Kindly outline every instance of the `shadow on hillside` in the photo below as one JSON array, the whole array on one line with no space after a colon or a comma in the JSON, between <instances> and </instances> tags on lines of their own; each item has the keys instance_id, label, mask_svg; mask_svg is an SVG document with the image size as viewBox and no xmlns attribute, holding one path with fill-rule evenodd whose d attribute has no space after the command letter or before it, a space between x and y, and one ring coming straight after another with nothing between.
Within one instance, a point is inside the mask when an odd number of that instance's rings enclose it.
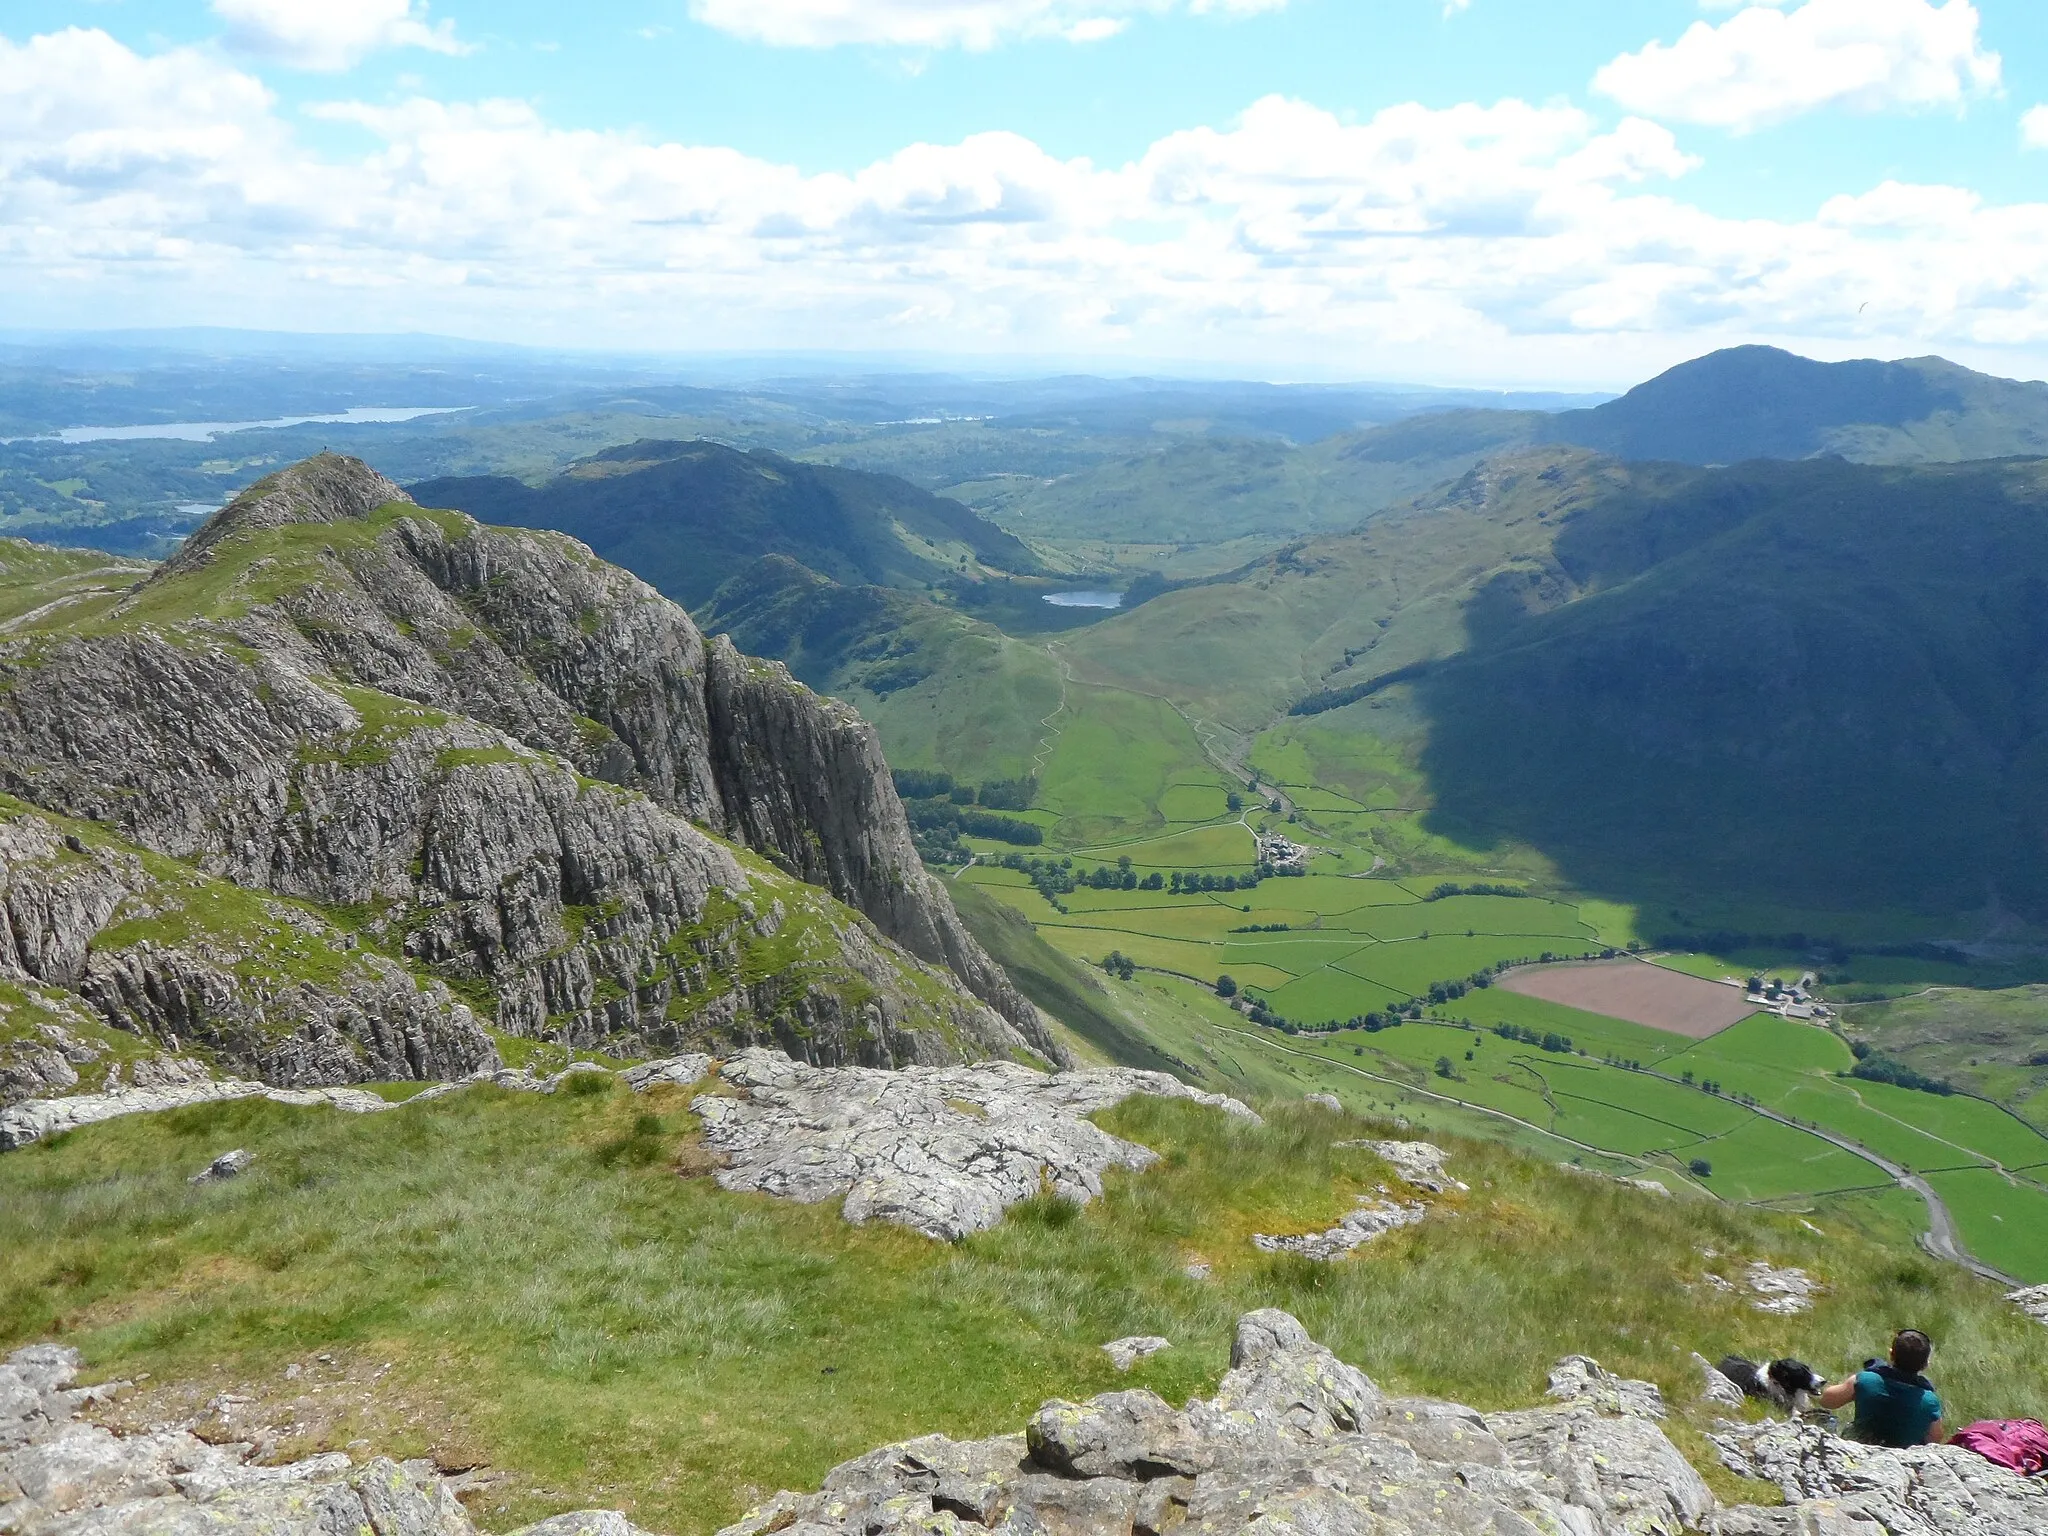
<instances>
[{"instance_id":1,"label":"shadow on hillside","mask_svg":"<svg viewBox=\"0 0 2048 1536\"><path fill-rule=\"evenodd\" d=\"M1744 913L1815 913L1804 932L1830 933L1829 923L1955 936L1989 906L2048 918L2048 525L2037 467L1967 466L1939 471L1877 470L1827 463L1745 467L1611 496L1583 510L1557 538L1556 561L1575 600L1549 604L1521 571L1493 577L1468 603L1469 650L1414 685L1431 730L1422 763L1436 798L1429 830L1481 847L1507 838L1536 846L1579 888L1643 905L1650 931L1683 930L1677 915L1718 928L1752 929Z\"/></svg>"}]
</instances>

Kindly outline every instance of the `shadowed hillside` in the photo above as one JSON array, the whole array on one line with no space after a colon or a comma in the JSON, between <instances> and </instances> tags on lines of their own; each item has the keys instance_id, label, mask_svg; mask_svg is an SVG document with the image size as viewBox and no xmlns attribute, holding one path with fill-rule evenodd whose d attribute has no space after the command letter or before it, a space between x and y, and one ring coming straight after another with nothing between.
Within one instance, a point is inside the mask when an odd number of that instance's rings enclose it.
<instances>
[{"instance_id":1,"label":"shadowed hillside","mask_svg":"<svg viewBox=\"0 0 2048 1536\"><path fill-rule=\"evenodd\" d=\"M2005 908L2048 914L2042 791L2048 790L2048 472L2035 461L1906 469L1814 462L1711 471L1629 473L1563 520L1552 554L1573 595L1560 605L1526 602L1527 581L1507 572L1486 579L1466 605L1469 648L1418 685L1433 728L1423 760L1444 830L1532 841L1586 889L1714 893L1837 909L1893 906L1932 915Z\"/></svg>"},{"instance_id":2,"label":"shadowed hillside","mask_svg":"<svg viewBox=\"0 0 2048 1536\"><path fill-rule=\"evenodd\" d=\"M1035 571L1038 564L1020 541L987 523L959 503L934 496L894 477L793 461L763 450L748 454L710 442L641 442L597 453L537 488L504 476L434 479L413 487L417 498L501 525L554 529L580 539L607 560L625 566L686 607L701 605L730 576L762 555L784 555L839 581L920 588L981 562L1001 570Z\"/></svg>"}]
</instances>

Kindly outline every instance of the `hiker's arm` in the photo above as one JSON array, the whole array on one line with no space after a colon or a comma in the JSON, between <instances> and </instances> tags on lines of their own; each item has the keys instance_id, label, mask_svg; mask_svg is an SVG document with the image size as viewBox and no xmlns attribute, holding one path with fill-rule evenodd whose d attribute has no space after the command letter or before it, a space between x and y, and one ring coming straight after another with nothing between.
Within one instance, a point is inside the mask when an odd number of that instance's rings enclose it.
<instances>
[{"instance_id":1,"label":"hiker's arm","mask_svg":"<svg viewBox=\"0 0 2048 1536\"><path fill-rule=\"evenodd\" d=\"M1854 1401L1856 1390L1856 1377L1852 1375L1842 1380L1825 1386L1819 1394L1819 1401L1822 1406L1831 1410L1838 1409Z\"/></svg>"},{"instance_id":2,"label":"hiker's arm","mask_svg":"<svg viewBox=\"0 0 2048 1536\"><path fill-rule=\"evenodd\" d=\"M1928 1429L1928 1444L1940 1444L1946 1441L1945 1423L1940 1419L1936 1419Z\"/></svg>"}]
</instances>

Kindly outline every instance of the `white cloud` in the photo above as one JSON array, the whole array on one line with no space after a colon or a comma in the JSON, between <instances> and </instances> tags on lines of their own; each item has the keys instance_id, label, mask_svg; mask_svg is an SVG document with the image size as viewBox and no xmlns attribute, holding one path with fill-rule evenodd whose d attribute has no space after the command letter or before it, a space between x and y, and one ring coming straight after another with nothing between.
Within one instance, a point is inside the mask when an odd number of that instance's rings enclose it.
<instances>
[{"instance_id":1,"label":"white cloud","mask_svg":"<svg viewBox=\"0 0 2048 1536\"><path fill-rule=\"evenodd\" d=\"M1739 338L1868 351L2048 346L2048 204L1996 205L1963 188L1884 184L1799 220L1727 219L1686 204L1675 191L1693 165L1664 127L1634 117L1608 129L1569 105L1400 106L1354 124L1302 101L1267 97L1230 123L1167 134L1126 164L1060 158L1013 132L908 146L848 173L812 174L725 148L555 126L525 102L330 102L317 115L358 126L371 146L351 156L313 153L260 81L203 48L139 55L101 32L74 29L0 47L0 325L223 323L301 329L441 330L550 343L762 350L785 347L1179 357L1336 372L1615 377L1636 348L1657 362Z\"/></svg>"},{"instance_id":2,"label":"white cloud","mask_svg":"<svg viewBox=\"0 0 2048 1536\"><path fill-rule=\"evenodd\" d=\"M409 0L212 0L212 10L228 24L227 39L232 46L302 69L335 73L352 67L367 55L387 48L416 47L451 54L468 51L455 37L452 22L428 23L425 5Z\"/></svg>"},{"instance_id":3,"label":"white cloud","mask_svg":"<svg viewBox=\"0 0 2048 1536\"><path fill-rule=\"evenodd\" d=\"M957 46L979 50L1018 37L1061 36L1076 42L1099 41L1122 30L1133 15L1166 13L1179 7L1183 0L691 0L691 15L700 22L736 36L780 46L811 47L864 44L925 48ZM1283 7L1288 0L1185 0L1185 9L1197 14L1248 14Z\"/></svg>"},{"instance_id":4,"label":"white cloud","mask_svg":"<svg viewBox=\"0 0 2048 1536\"><path fill-rule=\"evenodd\" d=\"M2002 62L1980 45L1978 12L1968 0L1808 0L1790 11L1753 3L1717 26L1698 21L1672 45L1653 42L1638 52L1619 56L1596 73L1593 87L1628 109L1658 118L1748 131L1832 104L1865 111L1952 106L1998 87Z\"/></svg>"},{"instance_id":5,"label":"white cloud","mask_svg":"<svg viewBox=\"0 0 2048 1536\"><path fill-rule=\"evenodd\" d=\"M2022 117L2021 124L2023 146L2030 148L2048 148L2048 106L2037 106L2028 110Z\"/></svg>"}]
</instances>

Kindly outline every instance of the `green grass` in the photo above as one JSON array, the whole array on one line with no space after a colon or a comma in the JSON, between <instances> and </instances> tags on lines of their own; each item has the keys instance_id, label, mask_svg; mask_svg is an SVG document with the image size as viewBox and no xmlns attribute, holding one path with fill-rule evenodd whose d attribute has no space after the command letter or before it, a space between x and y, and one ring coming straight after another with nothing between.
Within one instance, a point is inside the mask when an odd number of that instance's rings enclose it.
<instances>
[{"instance_id":1,"label":"green grass","mask_svg":"<svg viewBox=\"0 0 2048 1536\"><path fill-rule=\"evenodd\" d=\"M1301 1106L1279 1111L1262 1131L1188 1104L1138 1100L1104 1120L1165 1154L1145 1176L1113 1176L1105 1198L1075 1218L1042 1204L956 1246L841 1222L833 1209L722 1193L707 1179L672 1172L692 1133L682 1094L521 1095L484 1089L368 1119L244 1101L104 1124L0 1160L0 1347L59 1332L84 1351L94 1376L150 1374L167 1395L183 1381L284 1404L283 1366L322 1351L373 1389L281 1454L367 1438L378 1452L480 1458L504 1474L477 1512L496 1528L567 1506L616 1503L647 1527L700 1536L774 1486L812 1487L830 1464L890 1440L938 1430L961 1437L1015 1429L1041 1400L1143 1384L1173 1399L1208 1391L1225 1366L1232 1320L1249 1306L1281 1305L1391 1390L1447 1395L1489 1409L1538 1401L1548 1364L1576 1350L1692 1401L1687 1351L1793 1352L1831 1371L1908 1319L1942 1339L1939 1379L1959 1417L2040 1415L2048 1336L1960 1272L1872 1249L1842 1223L1818 1237L1793 1222L1696 1201L1655 1201L1483 1142L1453 1144L1453 1169L1474 1187L1447 1216L1382 1240L1359 1259L1328 1268L1257 1255L1248 1233L1314 1229L1387 1174L1371 1157L1331 1146L1374 1127ZM1811 1268L1832 1287L1811 1316L1775 1320L1696 1284L1704 1248ZM1123 1378L1096 1349L1107 1337L1158 1331L1177 1346ZM229 1185L191 1187L184 1177L229 1144L256 1152L253 1171ZM1217 1266L1206 1284L1180 1272L1197 1255Z\"/></svg>"},{"instance_id":2,"label":"green grass","mask_svg":"<svg viewBox=\"0 0 2048 1536\"><path fill-rule=\"evenodd\" d=\"M1987 1169L1930 1174L1928 1180L1951 1208L1966 1243L1977 1256L2013 1275L2035 1279L2048 1273L2048 1192L2038 1184L2016 1184Z\"/></svg>"}]
</instances>

